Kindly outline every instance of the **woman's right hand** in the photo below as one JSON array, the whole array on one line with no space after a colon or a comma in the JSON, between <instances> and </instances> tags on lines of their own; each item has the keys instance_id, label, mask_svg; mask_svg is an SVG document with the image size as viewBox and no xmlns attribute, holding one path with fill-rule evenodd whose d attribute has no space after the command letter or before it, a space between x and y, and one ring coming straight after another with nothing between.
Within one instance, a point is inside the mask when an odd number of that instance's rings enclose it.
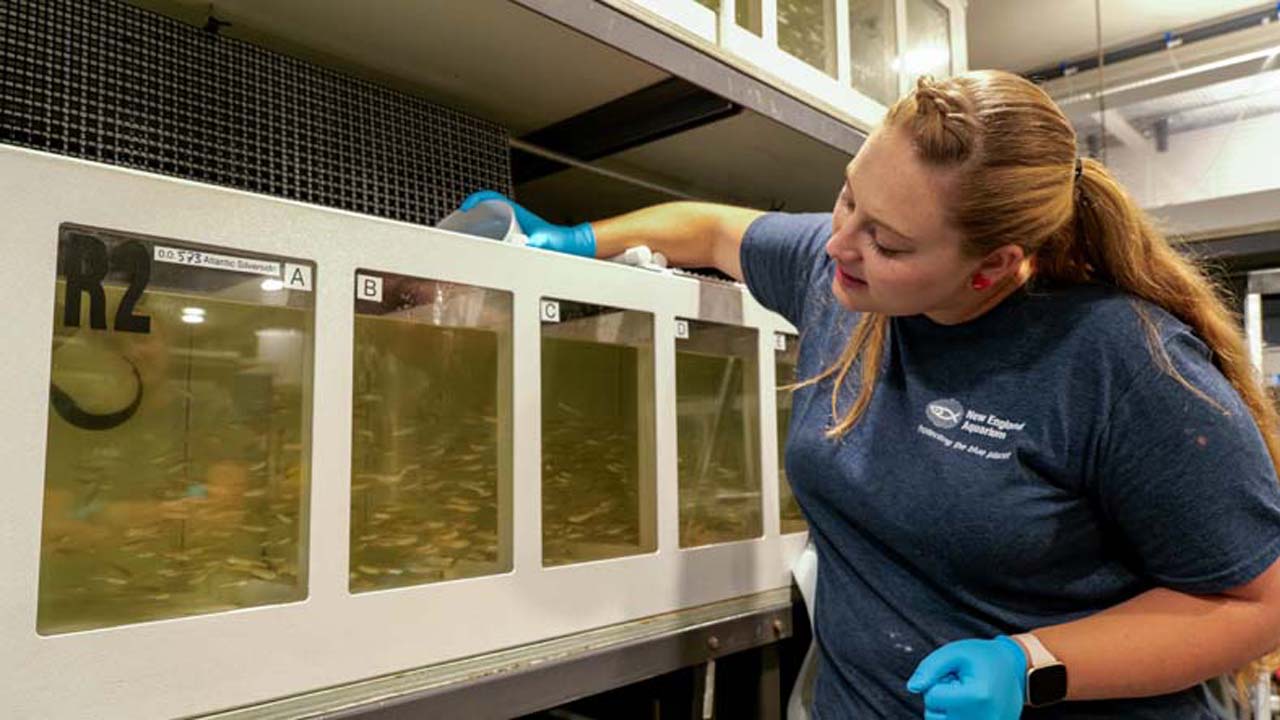
<instances>
[{"instance_id":1,"label":"woman's right hand","mask_svg":"<svg viewBox=\"0 0 1280 720\"><path fill-rule=\"evenodd\" d=\"M483 190L466 197L459 209L467 212L480 202L492 200L503 202L512 208L521 230L528 238L527 246L587 257L596 257L596 237L589 222L573 226L563 226L550 223L500 193L490 190Z\"/></svg>"}]
</instances>

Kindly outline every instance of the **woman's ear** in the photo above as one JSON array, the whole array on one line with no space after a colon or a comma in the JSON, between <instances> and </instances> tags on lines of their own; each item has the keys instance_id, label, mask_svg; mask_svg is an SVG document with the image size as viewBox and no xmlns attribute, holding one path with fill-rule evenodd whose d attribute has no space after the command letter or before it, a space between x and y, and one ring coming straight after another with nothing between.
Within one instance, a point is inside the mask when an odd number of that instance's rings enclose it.
<instances>
[{"instance_id":1,"label":"woman's ear","mask_svg":"<svg viewBox=\"0 0 1280 720\"><path fill-rule=\"evenodd\" d=\"M980 264L973 273L977 275L981 275L993 284L997 283L1016 273L1027 257L1020 246L1013 244L1006 244L991 252Z\"/></svg>"}]
</instances>

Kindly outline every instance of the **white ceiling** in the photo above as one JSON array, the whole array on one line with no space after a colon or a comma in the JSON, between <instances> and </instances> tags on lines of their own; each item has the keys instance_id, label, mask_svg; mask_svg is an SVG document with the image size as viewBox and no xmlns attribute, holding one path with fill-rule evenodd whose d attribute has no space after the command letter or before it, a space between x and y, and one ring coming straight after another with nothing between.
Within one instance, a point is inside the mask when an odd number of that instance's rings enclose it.
<instances>
[{"instance_id":1,"label":"white ceiling","mask_svg":"<svg viewBox=\"0 0 1280 720\"><path fill-rule=\"evenodd\" d=\"M1026 72L1096 52L1095 0L969 0L967 22L970 68L997 68L1018 72ZM1274 7L1276 3L1254 0L1101 0L1103 47L1111 48L1160 36L1165 32L1250 10Z\"/></svg>"}]
</instances>

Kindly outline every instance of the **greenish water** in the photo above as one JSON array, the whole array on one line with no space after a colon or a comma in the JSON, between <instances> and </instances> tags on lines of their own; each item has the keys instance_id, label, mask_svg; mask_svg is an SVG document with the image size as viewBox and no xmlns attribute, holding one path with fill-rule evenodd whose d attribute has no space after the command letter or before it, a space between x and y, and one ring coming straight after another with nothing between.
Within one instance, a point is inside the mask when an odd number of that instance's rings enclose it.
<instances>
[{"instance_id":1,"label":"greenish water","mask_svg":"<svg viewBox=\"0 0 1280 720\"><path fill-rule=\"evenodd\" d=\"M509 497L509 473L499 458L509 458L511 450L500 420L503 382L510 386L510 371L500 372L500 335L492 330L434 326L410 320L357 314L355 325L355 376L353 408L349 586L352 593L504 572L511 567L509 540L500 541L501 497Z\"/></svg>"},{"instance_id":2,"label":"greenish water","mask_svg":"<svg viewBox=\"0 0 1280 720\"><path fill-rule=\"evenodd\" d=\"M788 351L777 352L775 361L776 377L777 437L780 514L780 529L783 534L804 532L808 529L807 524L796 500L785 471L785 446L791 418L792 402L792 391L780 389L796 381L796 343L794 337L788 337Z\"/></svg>"},{"instance_id":3,"label":"greenish water","mask_svg":"<svg viewBox=\"0 0 1280 720\"><path fill-rule=\"evenodd\" d=\"M542 531L544 565L551 566L653 552L656 548L652 462L652 377L636 346L543 336L542 345Z\"/></svg>"},{"instance_id":4,"label":"greenish water","mask_svg":"<svg viewBox=\"0 0 1280 720\"><path fill-rule=\"evenodd\" d=\"M759 537L763 533L760 490L758 412L758 365L748 357L677 350L676 365L680 527L680 547L690 547Z\"/></svg>"},{"instance_id":5,"label":"greenish water","mask_svg":"<svg viewBox=\"0 0 1280 720\"><path fill-rule=\"evenodd\" d=\"M127 407L141 393L135 413L108 428L87 429L51 406L48 422L37 625L38 632L50 634L298 600L306 596L304 522L309 453L306 436L310 383L313 313L309 310L218 299L218 293L143 292L134 313L150 316L150 333L134 333L63 325L64 283L59 280L53 330L52 382L82 412L103 417ZM107 318L113 318L125 288L106 283ZM201 324L181 322L184 307L205 310Z\"/></svg>"}]
</instances>

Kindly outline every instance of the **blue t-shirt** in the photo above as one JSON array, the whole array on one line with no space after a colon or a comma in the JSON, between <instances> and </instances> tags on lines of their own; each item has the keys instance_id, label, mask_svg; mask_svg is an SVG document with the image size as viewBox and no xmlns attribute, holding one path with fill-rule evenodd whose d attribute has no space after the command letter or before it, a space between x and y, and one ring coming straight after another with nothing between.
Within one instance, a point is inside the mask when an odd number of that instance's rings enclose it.
<instances>
[{"instance_id":1,"label":"blue t-shirt","mask_svg":"<svg viewBox=\"0 0 1280 720\"><path fill-rule=\"evenodd\" d=\"M921 316L891 318L880 381L863 419L837 442L823 436L832 423L830 380L795 391L785 458L787 473L810 526L819 556L816 621L821 657L813 710L816 718L921 718L923 699L904 690L907 679L926 654L949 641L1023 632L1092 615L1158 586L1196 594L1217 593L1249 582L1280 557L1280 486L1260 433L1238 395L1211 362L1206 346L1172 315L1111 288L1080 285L1025 288L971 322L946 327ZM797 377L812 378L838 359L858 318L837 303L831 289L833 266L823 247L831 232L831 216L769 214L751 224L740 255L747 286L760 303L784 316L801 331ZM1202 688L1154 698L1063 704L1023 713L1025 718L1211 718ZM1160 369L1148 345L1139 312L1153 320L1174 368L1227 412L1216 409ZM856 371L842 389L842 414L856 395Z\"/></svg>"}]
</instances>

